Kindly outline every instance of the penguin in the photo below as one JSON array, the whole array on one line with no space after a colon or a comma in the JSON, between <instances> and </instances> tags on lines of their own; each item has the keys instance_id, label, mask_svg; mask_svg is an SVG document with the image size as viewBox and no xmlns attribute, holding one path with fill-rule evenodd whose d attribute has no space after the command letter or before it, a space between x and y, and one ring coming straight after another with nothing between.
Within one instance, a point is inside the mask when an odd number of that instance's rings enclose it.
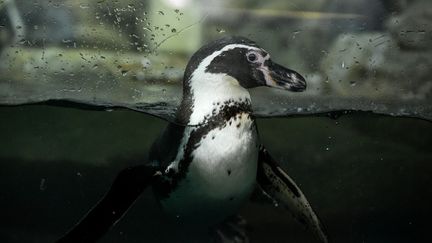
<instances>
[{"instance_id":1,"label":"penguin","mask_svg":"<svg viewBox=\"0 0 432 243\"><path fill-rule=\"evenodd\" d=\"M295 92L306 90L306 81L301 75L272 61L269 53L247 38L235 36L227 36L204 45L191 57L184 72L183 85L183 96L176 113L175 121L170 123L151 147L148 163L124 169L117 176L108 192L74 227L59 239L57 243L72 242L95 242L105 234L127 211L145 188L152 187L155 195L165 213L184 222L206 227L217 225L236 213L257 188L284 208L289 209L295 218L309 228L320 242L328 243L328 238L320 221L302 192L296 184L279 165L259 141L258 131L253 114L249 89L264 86Z\"/></svg>"}]
</instances>

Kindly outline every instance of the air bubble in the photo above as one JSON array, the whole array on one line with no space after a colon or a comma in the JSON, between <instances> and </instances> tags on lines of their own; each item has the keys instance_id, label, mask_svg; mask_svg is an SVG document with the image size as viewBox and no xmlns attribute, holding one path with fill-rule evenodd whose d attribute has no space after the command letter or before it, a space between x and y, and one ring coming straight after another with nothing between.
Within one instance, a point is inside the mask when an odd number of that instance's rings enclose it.
<instances>
[{"instance_id":1,"label":"air bubble","mask_svg":"<svg viewBox=\"0 0 432 243\"><path fill-rule=\"evenodd\" d=\"M40 182L39 190L40 189L42 191L46 190L47 186L46 185L46 179L44 178L42 178Z\"/></svg>"}]
</instances>

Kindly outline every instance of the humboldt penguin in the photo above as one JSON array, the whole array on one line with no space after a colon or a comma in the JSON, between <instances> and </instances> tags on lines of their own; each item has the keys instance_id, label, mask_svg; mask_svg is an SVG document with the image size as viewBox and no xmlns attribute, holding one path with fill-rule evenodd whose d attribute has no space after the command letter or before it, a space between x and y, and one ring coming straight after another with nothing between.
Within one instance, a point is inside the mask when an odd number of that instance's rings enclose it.
<instances>
[{"instance_id":1,"label":"humboldt penguin","mask_svg":"<svg viewBox=\"0 0 432 243\"><path fill-rule=\"evenodd\" d=\"M327 242L327 236L319 220L301 190L276 162L259 140L257 127L253 114L249 89L264 86L296 92L306 90L306 81L301 75L272 61L269 53L247 38L230 36L213 41L199 49L189 60L183 77L183 96L176 113L175 121L169 124L151 148L148 163L124 169L118 174L108 192L74 227L57 242L95 242L109 230L126 212L146 187L151 186L156 197L165 213L182 221L203 227L210 227L218 224L235 214L257 188L274 201L290 210L296 219L310 229L319 241Z\"/></svg>"}]
</instances>

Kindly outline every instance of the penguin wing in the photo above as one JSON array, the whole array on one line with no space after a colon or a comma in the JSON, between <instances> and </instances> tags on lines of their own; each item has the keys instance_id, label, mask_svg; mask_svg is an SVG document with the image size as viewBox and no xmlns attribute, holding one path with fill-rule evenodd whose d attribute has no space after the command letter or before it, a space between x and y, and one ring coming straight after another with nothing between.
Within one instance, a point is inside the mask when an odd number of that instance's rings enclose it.
<instances>
[{"instance_id":1,"label":"penguin wing","mask_svg":"<svg viewBox=\"0 0 432 243\"><path fill-rule=\"evenodd\" d=\"M179 125L174 123L169 123L163 132L155 141L152 145L149 152L149 159L151 163L155 163L162 168L166 168L176 157L179 149L180 144L182 140L186 126Z\"/></svg>"},{"instance_id":2,"label":"penguin wing","mask_svg":"<svg viewBox=\"0 0 432 243\"><path fill-rule=\"evenodd\" d=\"M149 155L150 164L145 165L141 165L125 169L118 174L107 194L90 210L88 214L60 239L56 243L80 242L85 243L95 242L105 234L126 212L146 187L155 182L158 177L163 174L159 170L164 168L174 159L177 154L179 145L184 134L185 126L181 126L170 122L161 135L153 144L150 150Z\"/></svg>"},{"instance_id":3,"label":"penguin wing","mask_svg":"<svg viewBox=\"0 0 432 243\"><path fill-rule=\"evenodd\" d=\"M295 183L282 169L262 145L259 152L257 180L258 184L264 192L265 194L291 212L295 218L313 232L316 237L322 242L327 243L328 239L327 235L319 219L313 210L308 201L297 185Z\"/></svg>"},{"instance_id":4,"label":"penguin wing","mask_svg":"<svg viewBox=\"0 0 432 243\"><path fill-rule=\"evenodd\" d=\"M118 174L108 192L89 212L84 218L80 221L67 233L56 242L59 243L70 243L75 242L86 243L95 242L105 234L126 212L146 187L152 183L161 174L158 170L158 168L146 165L141 165L125 169Z\"/></svg>"}]
</instances>

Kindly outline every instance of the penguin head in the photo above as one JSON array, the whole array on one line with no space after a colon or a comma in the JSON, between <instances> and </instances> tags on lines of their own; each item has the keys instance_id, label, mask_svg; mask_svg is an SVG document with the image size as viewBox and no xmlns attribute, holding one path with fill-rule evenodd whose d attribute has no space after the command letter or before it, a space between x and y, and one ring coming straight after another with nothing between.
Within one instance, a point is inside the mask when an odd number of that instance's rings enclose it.
<instances>
[{"instance_id":1,"label":"penguin head","mask_svg":"<svg viewBox=\"0 0 432 243\"><path fill-rule=\"evenodd\" d=\"M191 58L186 68L184 76L184 82L186 86L192 78L203 80L207 82L211 82L210 78L200 78L208 75L217 75L228 76L232 78L226 80L236 80L239 85L246 89L262 86L267 86L292 91L302 91L306 89L306 81L299 73L273 62L270 58L270 54L258 46L255 42L243 37L233 37L229 36L213 41L199 49Z\"/></svg>"}]
</instances>

